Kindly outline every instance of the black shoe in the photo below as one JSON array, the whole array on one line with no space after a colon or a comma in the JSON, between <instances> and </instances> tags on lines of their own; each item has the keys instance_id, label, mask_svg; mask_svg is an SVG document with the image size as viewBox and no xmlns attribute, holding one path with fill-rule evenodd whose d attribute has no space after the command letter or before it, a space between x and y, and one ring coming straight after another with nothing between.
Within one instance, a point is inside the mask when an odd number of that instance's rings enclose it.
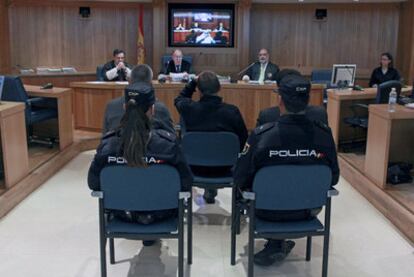
<instances>
[{"instance_id":1,"label":"black shoe","mask_svg":"<svg viewBox=\"0 0 414 277\"><path fill-rule=\"evenodd\" d=\"M144 240L142 241L144 246L148 247L154 245L156 242L156 240Z\"/></svg>"},{"instance_id":2,"label":"black shoe","mask_svg":"<svg viewBox=\"0 0 414 277\"><path fill-rule=\"evenodd\" d=\"M254 255L254 263L261 266L269 266L278 261L283 261L295 246L295 242L291 241L282 241L282 242L274 240L270 240L265 244L265 248L261 251Z\"/></svg>"},{"instance_id":3,"label":"black shoe","mask_svg":"<svg viewBox=\"0 0 414 277\"><path fill-rule=\"evenodd\" d=\"M205 189L205 191L203 197L206 203L209 204L214 204L215 202L215 197L217 194L217 189Z\"/></svg>"}]
</instances>

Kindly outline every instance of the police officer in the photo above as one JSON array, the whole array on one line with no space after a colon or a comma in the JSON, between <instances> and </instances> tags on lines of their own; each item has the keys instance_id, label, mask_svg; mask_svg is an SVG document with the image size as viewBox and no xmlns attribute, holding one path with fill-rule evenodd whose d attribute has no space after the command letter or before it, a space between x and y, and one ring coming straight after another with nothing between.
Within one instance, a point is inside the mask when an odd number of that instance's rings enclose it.
<instances>
[{"instance_id":1,"label":"police officer","mask_svg":"<svg viewBox=\"0 0 414 277\"><path fill-rule=\"evenodd\" d=\"M210 71L204 71L199 75L197 80L193 80L188 83L175 100L175 105L183 120L185 126L185 130L190 131L207 131L211 132L218 131L225 131L234 133L239 137L240 146L245 144L248 134L244 121L239 110L236 106L228 104L223 102L222 98L217 95L221 87L218 79L215 73ZM206 167L196 167L192 166L191 168L196 175L210 177L222 177L227 175L232 176L231 168L223 167L216 168ZM215 202L214 198L217 194L217 189L205 189L204 198L207 203L211 204ZM193 101L192 97L197 87L201 93L201 97L199 101Z\"/></svg>"},{"instance_id":2,"label":"police officer","mask_svg":"<svg viewBox=\"0 0 414 277\"><path fill-rule=\"evenodd\" d=\"M323 164L329 166L332 171L332 186L337 184L339 177L339 172L336 149L330 129L327 125L321 122L311 121L304 114L309 101L310 82L301 76L295 75L288 75L281 80L278 88L280 104L281 116L278 122L268 123L255 129L248 139L237 163L234 174L234 181L241 190L247 190L251 189L254 176L259 169L266 166L289 164ZM255 255L254 259L255 263L264 266L268 266L285 258L295 245L293 241L277 240L269 239L264 249ZM269 221L282 221L303 220L313 218L319 213L320 209L283 212L257 210L257 216Z\"/></svg>"},{"instance_id":3,"label":"police officer","mask_svg":"<svg viewBox=\"0 0 414 277\"><path fill-rule=\"evenodd\" d=\"M154 105L155 101L154 90L151 84L138 83L130 85L125 89L125 100L126 110L121 122L120 128L107 134L104 136L90 167L88 175L88 185L91 190L100 190L100 172L104 167L112 165L127 165L131 167L143 167L153 164L169 164L177 168L181 179L182 189L187 191L191 187L192 181L192 175L190 170L186 163L174 134L162 129L151 129L150 119L154 114ZM143 224L147 224L168 218L177 214L177 210L165 210L154 212L118 212L113 214L123 220L133 222L137 222ZM151 245L153 241L147 241L143 245Z\"/></svg>"}]
</instances>

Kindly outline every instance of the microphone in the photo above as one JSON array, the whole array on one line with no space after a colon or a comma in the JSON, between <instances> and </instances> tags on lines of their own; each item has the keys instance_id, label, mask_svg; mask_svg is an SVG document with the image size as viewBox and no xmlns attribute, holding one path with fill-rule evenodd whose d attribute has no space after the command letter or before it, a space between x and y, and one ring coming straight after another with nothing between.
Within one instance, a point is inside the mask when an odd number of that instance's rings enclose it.
<instances>
[{"instance_id":1,"label":"microphone","mask_svg":"<svg viewBox=\"0 0 414 277\"><path fill-rule=\"evenodd\" d=\"M237 74L239 76L243 73L245 72L257 62L254 62L252 63L245 68Z\"/></svg>"},{"instance_id":2,"label":"microphone","mask_svg":"<svg viewBox=\"0 0 414 277\"><path fill-rule=\"evenodd\" d=\"M172 60L172 59L168 60L167 60L164 65L164 74L167 74L168 68L169 65Z\"/></svg>"}]
</instances>

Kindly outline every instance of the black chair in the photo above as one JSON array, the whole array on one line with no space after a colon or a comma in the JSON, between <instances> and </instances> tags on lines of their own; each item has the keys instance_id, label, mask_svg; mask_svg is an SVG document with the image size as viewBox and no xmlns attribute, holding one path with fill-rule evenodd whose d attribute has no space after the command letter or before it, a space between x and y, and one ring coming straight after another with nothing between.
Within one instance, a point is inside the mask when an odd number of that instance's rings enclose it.
<instances>
[{"instance_id":1,"label":"black chair","mask_svg":"<svg viewBox=\"0 0 414 277\"><path fill-rule=\"evenodd\" d=\"M100 176L101 184L101 191L93 191L92 196L99 198L100 255L101 255L101 276L106 277L106 243L109 238L110 261L113 265L115 260L114 238L120 238L138 240L151 240L165 238L173 238L178 239L178 276L183 277L184 263L184 209L191 201L191 196L190 192L181 192L181 184L178 171L173 166L163 165L154 165L147 168L135 168L123 166L111 166L103 169ZM111 210L126 211L151 211L166 210L169 209L178 209L178 216L159 222L148 224L130 223L120 220L115 217L111 216ZM192 243L191 232L188 232L188 254L187 263L192 264ZM188 229L191 230L191 225L188 223Z\"/></svg>"},{"instance_id":2,"label":"black chair","mask_svg":"<svg viewBox=\"0 0 414 277\"><path fill-rule=\"evenodd\" d=\"M328 270L328 261L330 230L331 202L331 197L338 194L338 191L331 189L331 171L329 167L322 165L281 165L277 166L270 166L262 168L257 172L253 183L252 192L242 192L243 199L237 202L245 201L248 208L249 222L248 265L248 276L253 277L254 270L253 266L254 248L254 239L259 238L286 239L307 238L306 257L306 261L310 261L311 257L312 236L324 236L322 277L326 277ZM279 222L266 221L255 216L255 209L274 211L289 211L313 209L322 207L325 206L325 217L323 225L317 218L301 221ZM235 264L236 231L238 222L233 221L232 225L231 244L232 249L231 264Z\"/></svg>"},{"instance_id":3,"label":"black chair","mask_svg":"<svg viewBox=\"0 0 414 277\"><path fill-rule=\"evenodd\" d=\"M311 72L311 82L314 84L321 84L330 85L331 81L332 73L332 69L316 69Z\"/></svg>"},{"instance_id":4,"label":"black chair","mask_svg":"<svg viewBox=\"0 0 414 277\"><path fill-rule=\"evenodd\" d=\"M369 106L366 104L357 103L350 106L353 116L344 118L344 123L354 128L361 128L367 131L368 127L368 110ZM400 81L390 81L382 83L378 86L376 98L374 104L387 104L389 99L389 95L392 89L395 88L397 93L397 102L400 96L402 85ZM353 145L355 137L351 143Z\"/></svg>"},{"instance_id":5,"label":"black chair","mask_svg":"<svg viewBox=\"0 0 414 277\"><path fill-rule=\"evenodd\" d=\"M58 114L57 109L57 104L55 99L51 98L33 97L34 98L29 97L19 76L5 76L3 88L3 92L1 98L4 101L21 102L25 103L26 107L25 112L26 125L28 129L29 143L34 143L45 144L52 148L55 138L49 138L43 139L33 137L33 126L34 124L57 118Z\"/></svg>"},{"instance_id":6,"label":"black chair","mask_svg":"<svg viewBox=\"0 0 414 277\"><path fill-rule=\"evenodd\" d=\"M233 167L237 160L240 149L238 137L234 133L228 132L184 132L181 143L184 155L189 166L214 167ZM196 176L193 172L193 185L198 187L207 188L217 188L232 187L233 181L233 176L213 177Z\"/></svg>"},{"instance_id":7,"label":"black chair","mask_svg":"<svg viewBox=\"0 0 414 277\"><path fill-rule=\"evenodd\" d=\"M103 71L104 65L99 65L98 67L97 65L96 72L96 80L98 81L102 81L106 80L104 78L104 69Z\"/></svg>"}]
</instances>

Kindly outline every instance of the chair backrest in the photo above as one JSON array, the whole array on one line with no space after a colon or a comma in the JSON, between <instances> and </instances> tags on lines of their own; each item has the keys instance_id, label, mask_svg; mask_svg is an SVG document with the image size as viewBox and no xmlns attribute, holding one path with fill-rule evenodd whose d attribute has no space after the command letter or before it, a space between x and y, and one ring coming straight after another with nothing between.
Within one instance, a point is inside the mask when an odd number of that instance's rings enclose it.
<instances>
[{"instance_id":1,"label":"chair backrest","mask_svg":"<svg viewBox=\"0 0 414 277\"><path fill-rule=\"evenodd\" d=\"M104 75L103 71L104 65L99 65L98 67L97 65L96 72L96 80L99 81L104 81Z\"/></svg>"},{"instance_id":2,"label":"chair backrest","mask_svg":"<svg viewBox=\"0 0 414 277\"><path fill-rule=\"evenodd\" d=\"M317 70L313 70L311 74L311 82L317 84L330 84L332 75L332 69L315 69Z\"/></svg>"},{"instance_id":3,"label":"chair backrest","mask_svg":"<svg viewBox=\"0 0 414 277\"><path fill-rule=\"evenodd\" d=\"M175 167L167 165L153 165L146 168L140 168L124 166L113 166L105 167L100 174L101 186L101 190L104 196L103 202L106 209L137 211L152 211L178 208L178 199L181 188L181 183L179 174Z\"/></svg>"},{"instance_id":4,"label":"chair backrest","mask_svg":"<svg viewBox=\"0 0 414 277\"><path fill-rule=\"evenodd\" d=\"M28 99L28 96L26 91L20 78L21 77L15 76L5 76L4 81L3 88L3 92L1 98L1 100L5 101L20 102L24 102L26 103Z\"/></svg>"},{"instance_id":5,"label":"chair backrest","mask_svg":"<svg viewBox=\"0 0 414 277\"><path fill-rule=\"evenodd\" d=\"M325 165L279 165L273 166L263 167L256 173L253 184L253 190L256 194L256 208L268 210L298 210L316 208L325 205L327 200L327 193L331 186L331 177L332 179L331 169Z\"/></svg>"},{"instance_id":6,"label":"chair backrest","mask_svg":"<svg viewBox=\"0 0 414 277\"><path fill-rule=\"evenodd\" d=\"M376 103L379 104L387 104L389 99L389 95L393 87L394 89L395 87L397 94L397 99L398 101L401 91L402 85L400 81L391 80L383 83L378 86L377 90Z\"/></svg>"},{"instance_id":7,"label":"chair backrest","mask_svg":"<svg viewBox=\"0 0 414 277\"><path fill-rule=\"evenodd\" d=\"M228 132L185 132L181 142L184 155L188 164L194 166L218 167L219 166L232 166L236 163L240 149L240 145L238 137L234 133Z\"/></svg>"},{"instance_id":8,"label":"chair backrest","mask_svg":"<svg viewBox=\"0 0 414 277\"><path fill-rule=\"evenodd\" d=\"M165 71L168 64L171 59L172 61L172 56L170 55L164 55L162 58L161 63L163 71ZM188 55L184 55L183 58L183 60L187 61L188 63L192 64L192 56Z\"/></svg>"}]
</instances>

